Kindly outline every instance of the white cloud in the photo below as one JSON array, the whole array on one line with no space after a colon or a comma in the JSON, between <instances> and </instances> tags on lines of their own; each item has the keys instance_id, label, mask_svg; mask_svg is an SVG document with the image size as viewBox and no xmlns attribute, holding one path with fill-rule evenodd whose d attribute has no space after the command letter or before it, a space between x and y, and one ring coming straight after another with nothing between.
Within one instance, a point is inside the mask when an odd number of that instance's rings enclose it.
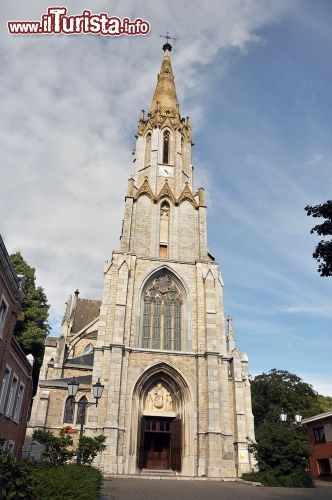
<instances>
[{"instance_id":1,"label":"white cloud","mask_svg":"<svg viewBox=\"0 0 332 500\"><path fill-rule=\"evenodd\" d=\"M129 18L142 17L151 23L151 34L145 37L109 39L85 35L77 36L9 36L5 27L6 20L38 20L50 5L47 1L27 2L19 1L1 4L2 29L0 33L2 72L0 85L1 113L0 117L1 135L0 141L3 170L1 188L1 212L9 214L2 220L1 231L10 252L20 250L27 261L37 268L38 282L45 288L55 320L61 316L64 302L70 292L79 287L83 296L101 296L103 262L118 245L127 177L131 174L131 154L139 110L150 103L161 58L159 35L170 27L177 36L173 61L182 111L188 101L192 101L197 132L200 118L204 113L203 102L196 104L209 84L208 75L201 70L212 62L220 51L237 48L241 51L262 40L256 31L263 26L277 21L287 8L282 1L210 1L203 10L199 1L177 1L172 8L159 0L148 4L126 0L121 2L71 2L67 4L70 14L79 14L84 8Z\"/></svg>"}]
</instances>

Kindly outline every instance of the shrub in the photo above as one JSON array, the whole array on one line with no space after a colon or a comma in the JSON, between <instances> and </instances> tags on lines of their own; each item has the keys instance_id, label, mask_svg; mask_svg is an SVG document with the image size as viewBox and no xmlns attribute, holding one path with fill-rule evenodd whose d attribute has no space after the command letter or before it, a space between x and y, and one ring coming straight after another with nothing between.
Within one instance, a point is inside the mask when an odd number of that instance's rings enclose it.
<instances>
[{"instance_id":1,"label":"shrub","mask_svg":"<svg viewBox=\"0 0 332 500\"><path fill-rule=\"evenodd\" d=\"M79 462L83 465L90 465L99 452L105 450L106 446L105 447L106 436L102 435L99 435L95 437L80 436L79 443L76 453L79 458Z\"/></svg>"},{"instance_id":2,"label":"shrub","mask_svg":"<svg viewBox=\"0 0 332 500\"><path fill-rule=\"evenodd\" d=\"M53 464L62 464L72 459L75 453L73 450L68 450L68 447L73 445L73 441L72 437L65 433L61 433L59 437L54 436L52 432L40 429L36 429L33 433L32 439L44 445L44 449L42 453L42 457Z\"/></svg>"},{"instance_id":3,"label":"shrub","mask_svg":"<svg viewBox=\"0 0 332 500\"><path fill-rule=\"evenodd\" d=\"M283 487L310 488L315 486L312 477L309 472L306 471L301 468L296 468L291 472L286 475L277 474L279 472L269 469L271 470L260 471L256 473L247 473L242 475L242 479L253 482L259 482L265 486L272 487L282 486Z\"/></svg>"},{"instance_id":4,"label":"shrub","mask_svg":"<svg viewBox=\"0 0 332 500\"><path fill-rule=\"evenodd\" d=\"M37 466L33 471L33 477L35 498L39 500L48 500L54 498L58 500L99 500L100 494L102 479L101 473L98 469L88 466L84 466L73 464L68 464L52 466L48 466L44 464L43 466Z\"/></svg>"},{"instance_id":5,"label":"shrub","mask_svg":"<svg viewBox=\"0 0 332 500\"><path fill-rule=\"evenodd\" d=\"M13 499L17 500L21 499L30 500L37 498L34 495L31 478L31 468L30 464L18 460L9 452L0 452L0 499Z\"/></svg>"}]
</instances>

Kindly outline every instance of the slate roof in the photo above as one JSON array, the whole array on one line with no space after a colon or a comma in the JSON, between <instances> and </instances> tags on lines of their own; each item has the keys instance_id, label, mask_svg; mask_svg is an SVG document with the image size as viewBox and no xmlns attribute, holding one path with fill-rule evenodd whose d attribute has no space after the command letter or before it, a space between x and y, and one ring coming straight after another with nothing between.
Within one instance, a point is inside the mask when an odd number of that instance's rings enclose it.
<instances>
[{"instance_id":1,"label":"slate roof","mask_svg":"<svg viewBox=\"0 0 332 500\"><path fill-rule=\"evenodd\" d=\"M92 322L95 319L99 317L99 313L101 304L100 300L78 298L75 313L71 334L75 334L82 330L85 326Z\"/></svg>"},{"instance_id":2,"label":"slate roof","mask_svg":"<svg viewBox=\"0 0 332 500\"><path fill-rule=\"evenodd\" d=\"M92 352L87 354L76 357L71 359L67 359L66 364L75 365L80 366L85 365L93 367L94 356L94 352Z\"/></svg>"},{"instance_id":3,"label":"slate roof","mask_svg":"<svg viewBox=\"0 0 332 500\"><path fill-rule=\"evenodd\" d=\"M39 385L42 387L67 387L67 385L68 381L72 380L73 377L64 377L66 378L56 379L39 380ZM86 385L91 385L92 381L92 375L86 375L82 376L76 376L75 379L79 384Z\"/></svg>"}]
</instances>

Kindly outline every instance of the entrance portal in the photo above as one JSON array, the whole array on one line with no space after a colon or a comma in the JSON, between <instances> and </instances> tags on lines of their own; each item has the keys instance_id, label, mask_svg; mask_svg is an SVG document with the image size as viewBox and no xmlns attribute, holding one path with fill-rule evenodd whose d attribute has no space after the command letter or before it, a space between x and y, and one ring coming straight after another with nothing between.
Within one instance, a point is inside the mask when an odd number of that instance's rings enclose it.
<instances>
[{"instance_id":1,"label":"entrance portal","mask_svg":"<svg viewBox=\"0 0 332 500\"><path fill-rule=\"evenodd\" d=\"M141 432L140 455L139 460L140 464L140 468L164 470L169 469L179 471L181 470L181 423L180 419L168 417L153 417L147 416L141 418Z\"/></svg>"}]
</instances>

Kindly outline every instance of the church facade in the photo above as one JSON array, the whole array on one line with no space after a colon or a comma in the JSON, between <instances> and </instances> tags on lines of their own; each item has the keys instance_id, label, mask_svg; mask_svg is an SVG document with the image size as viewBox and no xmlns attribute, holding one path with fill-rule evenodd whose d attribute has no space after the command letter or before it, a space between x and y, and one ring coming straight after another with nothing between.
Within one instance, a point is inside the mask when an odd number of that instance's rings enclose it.
<instances>
[{"instance_id":1,"label":"church facade","mask_svg":"<svg viewBox=\"0 0 332 500\"><path fill-rule=\"evenodd\" d=\"M68 301L60 337L48 337L38 391L35 397L25 448L28 455L37 452L30 439L33 428L44 428L57 432L69 425L74 435L78 431L80 419L84 419L86 435L106 434L108 447L96 460L107 474L144 474L151 470L194 477L235 478L253 469L254 463L247 447L254 438L247 356L236 349L230 318L225 322L222 296L223 284L217 263L208 250L207 239L205 194L203 188L193 191L192 132L189 118L181 118L170 57L171 45L165 43L162 63L149 114L142 112L138 126L133 175L129 180L125 201L125 211L119 250L113 252L111 261L105 264L102 302L79 298L78 291ZM74 375L80 384L77 398L91 399L91 385L99 378L105 388L98 405L78 414L68 398L67 383Z\"/></svg>"}]
</instances>

